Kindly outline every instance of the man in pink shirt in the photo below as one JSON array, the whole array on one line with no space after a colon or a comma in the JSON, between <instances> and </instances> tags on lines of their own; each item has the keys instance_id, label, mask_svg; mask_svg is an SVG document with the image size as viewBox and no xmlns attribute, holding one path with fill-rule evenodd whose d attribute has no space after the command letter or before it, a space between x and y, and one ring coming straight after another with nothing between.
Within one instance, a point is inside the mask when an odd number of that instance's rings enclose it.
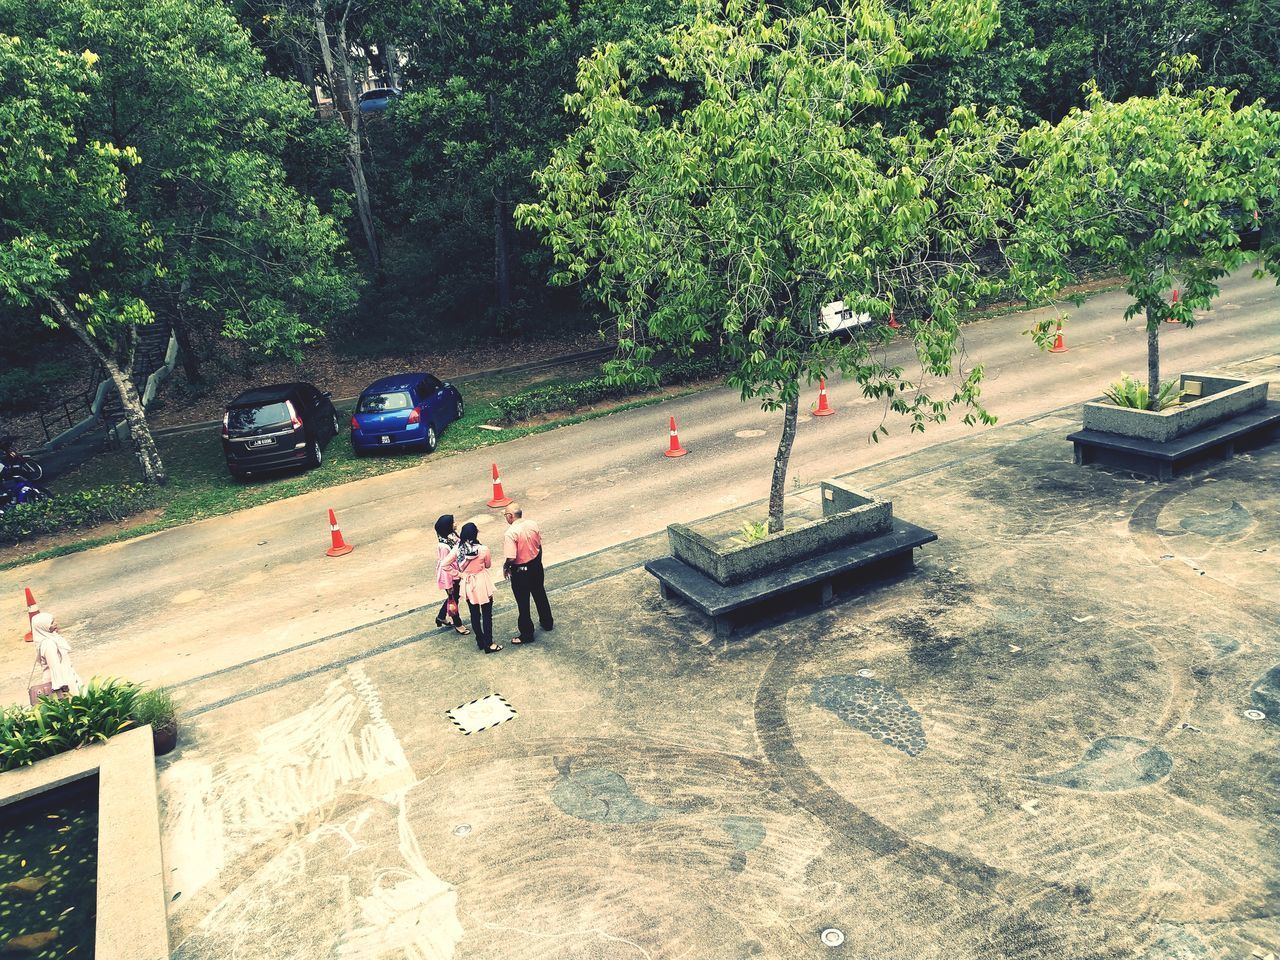
<instances>
[{"instance_id":1,"label":"man in pink shirt","mask_svg":"<svg viewBox=\"0 0 1280 960\"><path fill-rule=\"evenodd\" d=\"M530 611L530 597L536 606L541 628L545 631L553 630L553 618L544 585L544 572L540 529L534 520L524 518L519 504L514 502L505 507L505 519L509 525L504 538L504 576L510 579L519 612L518 625L519 635L510 641L514 646L535 642L534 629Z\"/></svg>"}]
</instances>

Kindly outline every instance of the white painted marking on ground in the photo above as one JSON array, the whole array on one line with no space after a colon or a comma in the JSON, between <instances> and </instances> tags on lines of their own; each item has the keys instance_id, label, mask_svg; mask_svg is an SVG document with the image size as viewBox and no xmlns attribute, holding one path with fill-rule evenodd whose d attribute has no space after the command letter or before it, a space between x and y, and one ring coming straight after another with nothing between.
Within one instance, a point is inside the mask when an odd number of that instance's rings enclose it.
<instances>
[{"instance_id":1,"label":"white painted marking on ground","mask_svg":"<svg viewBox=\"0 0 1280 960\"><path fill-rule=\"evenodd\" d=\"M206 596L205 591L197 589L191 589L180 592L170 601L174 604L181 605L191 603L201 599Z\"/></svg>"},{"instance_id":2,"label":"white painted marking on ground","mask_svg":"<svg viewBox=\"0 0 1280 960\"><path fill-rule=\"evenodd\" d=\"M735 432L734 436L740 438L744 439L755 438L765 436L766 431L761 429L746 429Z\"/></svg>"},{"instance_id":3,"label":"white painted marking on ground","mask_svg":"<svg viewBox=\"0 0 1280 960\"><path fill-rule=\"evenodd\" d=\"M259 731L255 750L210 762L192 750L162 773L159 782L165 805L163 836L165 861L170 867L169 892L182 892L185 901L219 875L228 863L308 815L332 803L344 788L380 797L414 782L415 778L397 738L381 714L381 706L363 674L356 672L351 679L366 701L363 705L346 680L332 681L317 703ZM361 721L367 704L370 709L370 723Z\"/></svg>"}]
</instances>

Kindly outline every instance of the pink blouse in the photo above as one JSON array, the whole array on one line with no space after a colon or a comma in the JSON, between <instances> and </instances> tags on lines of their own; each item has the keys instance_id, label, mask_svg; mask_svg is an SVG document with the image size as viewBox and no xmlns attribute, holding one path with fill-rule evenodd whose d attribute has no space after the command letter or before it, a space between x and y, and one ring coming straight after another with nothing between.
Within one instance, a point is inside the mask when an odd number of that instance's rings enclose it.
<instances>
[{"instance_id":1,"label":"pink blouse","mask_svg":"<svg viewBox=\"0 0 1280 960\"><path fill-rule=\"evenodd\" d=\"M460 573L456 562L457 552L455 547L443 542L438 542L437 583L438 588L446 593L451 593L453 584L460 578Z\"/></svg>"},{"instance_id":2,"label":"pink blouse","mask_svg":"<svg viewBox=\"0 0 1280 960\"><path fill-rule=\"evenodd\" d=\"M494 595L494 586L490 568L492 564L491 554L488 547L481 545L478 554L461 567L462 587L462 596L470 603L482 605L491 601ZM453 555L456 562L456 547Z\"/></svg>"}]
</instances>

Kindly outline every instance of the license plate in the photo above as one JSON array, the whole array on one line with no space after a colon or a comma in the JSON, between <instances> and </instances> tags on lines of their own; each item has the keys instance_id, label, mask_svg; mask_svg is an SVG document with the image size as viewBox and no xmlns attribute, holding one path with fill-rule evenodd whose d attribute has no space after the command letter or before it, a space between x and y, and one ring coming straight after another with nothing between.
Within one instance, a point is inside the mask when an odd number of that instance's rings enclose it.
<instances>
[{"instance_id":1,"label":"license plate","mask_svg":"<svg viewBox=\"0 0 1280 960\"><path fill-rule=\"evenodd\" d=\"M250 440L247 447L262 447L269 446L274 444L274 439L270 438L263 439Z\"/></svg>"},{"instance_id":2,"label":"license plate","mask_svg":"<svg viewBox=\"0 0 1280 960\"><path fill-rule=\"evenodd\" d=\"M392 438L386 435L380 437L380 444L390 444Z\"/></svg>"}]
</instances>

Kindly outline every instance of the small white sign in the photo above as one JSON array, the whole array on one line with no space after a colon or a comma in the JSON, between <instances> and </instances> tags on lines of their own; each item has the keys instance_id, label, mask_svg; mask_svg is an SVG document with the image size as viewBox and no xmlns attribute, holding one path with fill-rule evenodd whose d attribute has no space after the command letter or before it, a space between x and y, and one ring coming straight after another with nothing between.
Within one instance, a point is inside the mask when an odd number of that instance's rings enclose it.
<instances>
[{"instance_id":1,"label":"small white sign","mask_svg":"<svg viewBox=\"0 0 1280 960\"><path fill-rule=\"evenodd\" d=\"M494 727L502 723L517 718L517 713L501 695L493 694L461 705L445 713L461 733L467 735Z\"/></svg>"}]
</instances>

